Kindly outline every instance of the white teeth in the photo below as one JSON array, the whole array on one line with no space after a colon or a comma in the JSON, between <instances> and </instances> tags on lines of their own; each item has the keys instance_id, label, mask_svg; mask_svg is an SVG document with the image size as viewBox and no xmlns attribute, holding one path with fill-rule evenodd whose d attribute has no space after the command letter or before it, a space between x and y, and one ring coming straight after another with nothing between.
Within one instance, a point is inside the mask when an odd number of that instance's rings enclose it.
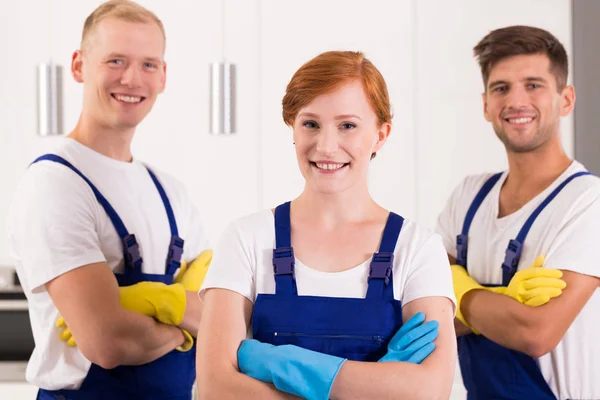
<instances>
[{"instance_id":1,"label":"white teeth","mask_svg":"<svg viewBox=\"0 0 600 400\"><path fill-rule=\"evenodd\" d=\"M330 170L336 170L341 168L344 167L345 164L341 164L321 163L315 163L316 165L319 169Z\"/></svg>"},{"instance_id":2,"label":"white teeth","mask_svg":"<svg viewBox=\"0 0 600 400\"><path fill-rule=\"evenodd\" d=\"M525 117L523 118L511 119L507 120L512 124L524 124L532 121L534 119L530 117Z\"/></svg>"},{"instance_id":3,"label":"white teeth","mask_svg":"<svg viewBox=\"0 0 600 400\"><path fill-rule=\"evenodd\" d=\"M142 98L141 97L137 97L120 95L115 95L115 97L117 100L129 103L136 103L140 102Z\"/></svg>"}]
</instances>

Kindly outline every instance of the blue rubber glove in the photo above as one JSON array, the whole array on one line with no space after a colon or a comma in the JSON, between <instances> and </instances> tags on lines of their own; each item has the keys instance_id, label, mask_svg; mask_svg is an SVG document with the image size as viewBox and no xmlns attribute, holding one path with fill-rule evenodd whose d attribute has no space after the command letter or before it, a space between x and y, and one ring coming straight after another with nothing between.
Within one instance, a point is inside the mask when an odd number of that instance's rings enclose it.
<instances>
[{"instance_id":1,"label":"blue rubber glove","mask_svg":"<svg viewBox=\"0 0 600 400\"><path fill-rule=\"evenodd\" d=\"M238 351L238 365L241 372L251 377L265 382L274 384L277 389L309 400L327 400L336 376L346 359L309 350L293 345L286 345L276 346L260 342L256 340L245 340Z\"/></svg>"},{"instance_id":2,"label":"blue rubber glove","mask_svg":"<svg viewBox=\"0 0 600 400\"><path fill-rule=\"evenodd\" d=\"M389 362L398 361L419 364L432 353L435 348L434 340L438 337L439 322L434 320L424 323L426 315L422 312L418 312L405 323L393 337L388 345L388 353L382 357L378 362Z\"/></svg>"}]
</instances>

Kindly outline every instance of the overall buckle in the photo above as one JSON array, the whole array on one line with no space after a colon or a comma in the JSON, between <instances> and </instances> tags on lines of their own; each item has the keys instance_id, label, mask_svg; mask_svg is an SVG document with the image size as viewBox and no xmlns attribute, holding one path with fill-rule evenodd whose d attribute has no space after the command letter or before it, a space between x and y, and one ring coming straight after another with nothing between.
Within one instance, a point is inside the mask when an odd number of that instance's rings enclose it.
<instances>
[{"instance_id":1,"label":"overall buckle","mask_svg":"<svg viewBox=\"0 0 600 400\"><path fill-rule=\"evenodd\" d=\"M274 272L276 276L285 275L294 275L295 269L295 261L293 249L292 247L284 247L280 248L273 249L273 260Z\"/></svg>"},{"instance_id":2,"label":"overall buckle","mask_svg":"<svg viewBox=\"0 0 600 400\"><path fill-rule=\"evenodd\" d=\"M125 237L122 240L124 255L124 259L125 265L134 268L140 268L143 262L142 258L140 254L140 249L134 234L130 234Z\"/></svg>"},{"instance_id":3,"label":"overall buckle","mask_svg":"<svg viewBox=\"0 0 600 400\"><path fill-rule=\"evenodd\" d=\"M379 253L374 253L373 258L370 264L369 280L374 279L384 279L386 285L388 285L392 274L392 269L394 254L389 252L377 252Z\"/></svg>"},{"instance_id":4,"label":"overall buckle","mask_svg":"<svg viewBox=\"0 0 600 400\"><path fill-rule=\"evenodd\" d=\"M466 267L467 263L468 245L468 235L462 234L457 236L456 243L457 243L456 248L457 252L456 257L456 263L461 266Z\"/></svg>"},{"instance_id":5,"label":"overall buckle","mask_svg":"<svg viewBox=\"0 0 600 400\"><path fill-rule=\"evenodd\" d=\"M505 259L502 265L502 268L505 273L510 274L511 277L516 273L521 255L523 245L518 241L512 238L509 242L505 255Z\"/></svg>"},{"instance_id":6,"label":"overall buckle","mask_svg":"<svg viewBox=\"0 0 600 400\"><path fill-rule=\"evenodd\" d=\"M178 236L174 235L171 239L168 250L167 259L167 268L174 264L174 269L180 268L181 264L181 260L183 252L184 244L184 240Z\"/></svg>"}]
</instances>

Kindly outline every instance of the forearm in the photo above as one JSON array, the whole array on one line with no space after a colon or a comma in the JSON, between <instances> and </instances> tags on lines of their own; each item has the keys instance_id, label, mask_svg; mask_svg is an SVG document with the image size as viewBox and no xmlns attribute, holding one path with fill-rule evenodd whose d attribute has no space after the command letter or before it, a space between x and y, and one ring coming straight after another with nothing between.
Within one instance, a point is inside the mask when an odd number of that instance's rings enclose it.
<instances>
[{"instance_id":1,"label":"forearm","mask_svg":"<svg viewBox=\"0 0 600 400\"><path fill-rule=\"evenodd\" d=\"M198 368L197 380L198 384L200 400L236 400L242 398L250 400L254 399L259 400L287 400L298 399L298 397L279 391L274 386L252 378L241 373L231 365L227 368Z\"/></svg>"},{"instance_id":2,"label":"forearm","mask_svg":"<svg viewBox=\"0 0 600 400\"><path fill-rule=\"evenodd\" d=\"M82 352L88 359L108 369L121 365L141 365L155 360L168 353L184 342L184 336L179 328L159 323L152 318L138 313L122 309L116 313L114 322L108 326L102 327L102 340L93 340L77 339Z\"/></svg>"},{"instance_id":3,"label":"forearm","mask_svg":"<svg viewBox=\"0 0 600 400\"><path fill-rule=\"evenodd\" d=\"M375 363L346 361L342 366L334 382L330 396L331 399L426 399L430 400L441 399L448 399L452 385L453 373L453 367L445 371L432 363L426 361L421 364L398 362Z\"/></svg>"},{"instance_id":4,"label":"forearm","mask_svg":"<svg viewBox=\"0 0 600 400\"><path fill-rule=\"evenodd\" d=\"M461 305L461 310L467 321L477 330L491 340L505 347L529 354L532 350L532 338L530 332L535 329L535 319L532 315L535 309L521 304L510 297L483 290L474 290L464 295Z\"/></svg>"},{"instance_id":5,"label":"forearm","mask_svg":"<svg viewBox=\"0 0 600 400\"><path fill-rule=\"evenodd\" d=\"M195 337L197 334L199 328L203 305L198 296L197 292L186 291L186 306L182 322L179 325L180 328L184 329L189 332Z\"/></svg>"}]
</instances>

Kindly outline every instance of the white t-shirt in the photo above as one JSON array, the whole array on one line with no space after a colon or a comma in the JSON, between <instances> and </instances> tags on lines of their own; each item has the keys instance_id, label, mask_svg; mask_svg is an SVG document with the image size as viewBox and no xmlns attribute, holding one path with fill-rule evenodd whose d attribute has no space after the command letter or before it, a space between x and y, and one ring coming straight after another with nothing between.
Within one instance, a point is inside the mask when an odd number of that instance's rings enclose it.
<instances>
[{"instance_id":1,"label":"white t-shirt","mask_svg":"<svg viewBox=\"0 0 600 400\"><path fill-rule=\"evenodd\" d=\"M272 262L272 253L275 243L274 217L271 210L265 210L239 219L233 222L225 232L215 250L211 265L201 290L201 296L208 288L220 288L232 290L254 302L258 294L275 294L275 281ZM448 260L439 236L419 227L415 223L405 220L394 253L393 274L394 298L401 301L403 305L420 298L432 296L446 297L455 302ZM296 259L295 273L298 295L305 295L350 298L365 298L367 290L370 260L342 272L331 273L315 270Z\"/></svg>"},{"instance_id":2,"label":"white t-shirt","mask_svg":"<svg viewBox=\"0 0 600 400\"><path fill-rule=\"evenodd\" d=\"M571 271L600 278L600 263L597 251L600 241L600 179L593 176L584 176L573 179L544 210L535 221L525 240L518 270L528 268L538 255L547 255L544 267ZM600 399L600 341L598 337L600 330L600 288L598 288L584 307L556 348L538 359L544 377L555 394L560 399ZM477 212L470 227L467 265L471 276L479 282L486 284L502 284L501 266L509 240L515 238L527 219L539 204L559 185L572 174L586 169L575 160L564 173L549 187L516 212L498 219L499 192L507 176L506 171L488 195ZM439 218L437 230L442 236L448 254L456 257L456 236L460 234L467 211L477 193L491 174L468 177L456 188Z\"/></svg>"},{"instance_id":3,"label":"white t-shirt","mask_svg":"<svg viewBox=\"0 0 600 400\"><path fill-rule=\"evenodd\" d=\"M29 167L17 191L9 212L7 229L10 253L15 260L16 269L28 301L35 347L27 368L27 380L34 385L49 390L79 388L91 365L78 349L69 347L59 338L60 330L54 326L59 314L44 286L49 281L69 271L84 265L106 261L115 272L122 272L124 263L120 239L108 216L85 181L66 166L50 161L42 161ZM118 213L129 232L135 234L143 260L143 273L165 274L167 252L171 236L167 215L159 194L144 165L137 160L129 163L108 158L71 139L64 139L53 153L63 157L81 171L98 189ZM191 202L182 184L173 178L152 168L166 192L174 211L180 236L185 240L183 260L190 261L209 246L197 211Z\"/></svg>"}]
</instances>

